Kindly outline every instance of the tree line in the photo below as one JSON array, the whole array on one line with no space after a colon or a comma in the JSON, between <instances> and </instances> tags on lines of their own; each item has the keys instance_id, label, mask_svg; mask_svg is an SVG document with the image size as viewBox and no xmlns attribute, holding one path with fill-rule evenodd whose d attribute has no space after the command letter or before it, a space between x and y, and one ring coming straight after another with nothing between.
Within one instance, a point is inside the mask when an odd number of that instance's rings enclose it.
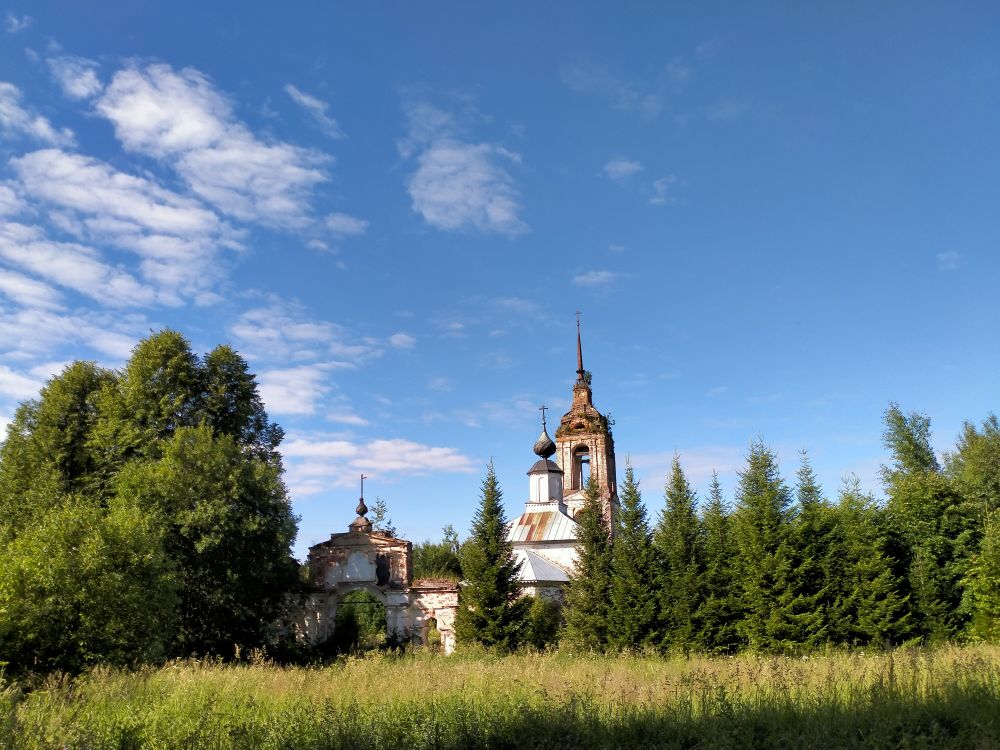
<instances>
[{"instance_id":1,"label":"tree line","mask_svg":"<svg viewBox=\"0 0 1000 750\"><path fill-rule=\"evenodd\" d=\"M857 477L846 478L835 499L826 498L804 451L792 486L782 478L775 453L759 439L751 444L730 506L715 475L706 501L700 503L676 456L667 479L663 509L651 524L633 469L627 468L620 494L621 510L609 522L596 484L587 488L585 505L576 516L578 565L565 594L560 626L546 631L545 643L593 651L645 649L669 653L797 652L825 647L887 647L907 643L1000 638L1000 422L993 414L980 425L965 423L954 450L940 463L931 445L930 420L918 413L905 414L893 403L886 413L884 439L892 460L881 471L887 499L882 503L861 489ZM509 560L512 548L497 536L505 521L495 498L500 491L490 470L465 558L476 562L466 573L458 621L458 637L506 648L539 641L538 606L521 599Z\"/></svg>"}]
</instances>

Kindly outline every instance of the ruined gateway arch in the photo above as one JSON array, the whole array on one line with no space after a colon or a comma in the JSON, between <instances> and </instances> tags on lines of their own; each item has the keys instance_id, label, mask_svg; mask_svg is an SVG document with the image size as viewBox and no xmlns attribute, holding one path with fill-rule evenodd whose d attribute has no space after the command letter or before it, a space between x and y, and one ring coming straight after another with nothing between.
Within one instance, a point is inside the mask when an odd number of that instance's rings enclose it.
<instances>
[{"instance_id":1,"label":"ruined gateway arch","mask_svg":"<svg viewBox=\"0 0 1000 750\"><path fill-rule=\"evenodd\" d=\"M367 509L362 498L357 510L358 516L344 533L335 533L327 540L311 547L308 554L308 575L310 590L291 618L291 628L297 641L315 646L332 637L337 608L346 595L361 590L369 592L385 606L387 636L394 642L427 645L431 620L435 621L444 653L451 653L455 647L454 621L458 603L458 587L454 582L431 580L412 581L412 543L373 530L371 522L365 516Z\"/></svg>"}]
</instances>

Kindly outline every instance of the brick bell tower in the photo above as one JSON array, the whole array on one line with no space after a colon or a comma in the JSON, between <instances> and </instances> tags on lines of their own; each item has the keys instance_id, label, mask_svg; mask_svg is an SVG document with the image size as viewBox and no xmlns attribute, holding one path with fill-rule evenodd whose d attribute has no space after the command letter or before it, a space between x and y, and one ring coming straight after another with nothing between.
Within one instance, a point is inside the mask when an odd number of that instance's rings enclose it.
<instances>
[{"instance_id":1,"label":"brick bell tower","mask_svg":"<svg viewBox=\"0 0 1000 750\"><path fill-rule=\"evenodd\" d=\"M583 505L586 486L590 476L596 481L601 491L604 504L605 515L610 519L616 517L619 506L617 490L614 443L607 417L598 412L593 404L590 375L583 367L579 312L577 318L577 379L573 387L573 400L569 411L563 416L555 433L556 452L555 459L564 476L564 499L569 515L574 516Z\"/></svg>"}]
</instances>

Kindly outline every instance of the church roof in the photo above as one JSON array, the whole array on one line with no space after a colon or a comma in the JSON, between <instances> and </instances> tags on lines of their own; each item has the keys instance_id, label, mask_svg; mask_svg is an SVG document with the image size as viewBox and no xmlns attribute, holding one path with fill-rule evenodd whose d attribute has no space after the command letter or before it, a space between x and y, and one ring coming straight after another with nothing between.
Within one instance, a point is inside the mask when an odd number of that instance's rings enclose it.
<instances>
[{"instance_id":1,"label":"church roof","mask_svg":"<svg viewBox=\"0 0 1000 750\"><path fill-rule=\"evenodd\" d=\"M508 539L513 542L534 542L575 540L577 524L566 514L558 510L547 510L549 511L525 512L512 524Z\"/></svg>"},{"instance_id":2,"label":"church roof","mask_svg":"<svg viewBox=\"0 0 1000 750\"><path fill-rule=\"evenodd\" d=\"M521 562L521 568L519 577L522 582L540 581L551 582L569 582L569 575L566 570L536 553L530 550L519 549L514 551L515 559Z\"/></svg>"},{"instance_id":3,"label":"church roof","mask_svg":"<svg viewBox=\"0 0 1000 750\"><path fill-rule=\"evenodd\" d=\"M548 459L543 458L534 463L527 473L530 475L537 473L557 473L562 474L563 472L555 463Z\"/></svg>"}]
</instances>

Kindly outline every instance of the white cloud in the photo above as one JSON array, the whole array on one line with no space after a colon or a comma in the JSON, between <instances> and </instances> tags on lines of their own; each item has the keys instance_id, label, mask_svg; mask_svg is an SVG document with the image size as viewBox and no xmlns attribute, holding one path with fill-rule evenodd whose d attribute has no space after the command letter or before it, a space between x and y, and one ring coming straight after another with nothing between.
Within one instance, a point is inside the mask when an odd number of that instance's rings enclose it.
<instances>
[{"instance_id":1,"label":"white cloud","mask_svg":"<svg viewBox=\"0 0 1000 750\"><path fill-rule=\"evenodd\" d=\"M148 179L125 174L96 159L51 148L12 159L11 164L20 181L20 188L33 199L47 203L55 209L49 216L57 226L83 240L111 244L135 253L142 258L140 269L143 276L158 289L157 302L179 305L182 297L193 297L196 301L209 299L211 287L222 274L217 256L219 247L238 248L239 233L220 220L217 215L199 202L166 189Z\"/></svg>"},{"instance_id":2,"label":"white cloud","mask_svg":"<svg viewBox=\"0 0 1000 750\"><path fill-rule=\"evenodd\" d=\"M447 231L468 230L505 235L511 237L526 233L530 228L521 218L520 195L505 164L521 162L519 154L492 143L473 143L461 138L453 119L450 115L426 103L418 103L407 108L409 127L408 137L399 143L400 153L407 158L415 156L417 167L407 185L413 208L430 226Z\"/></svg>"},{"instance_id":3,"label":"white cloud","mask_svg":"<svg viewBox=\"0 0 1000 750\"><path fill-rule=\"evenodd\" d=\"M10 82L0 82L0 130L8 134L17 135L25 135L48 144L62 146L71 146L75 140L72 131L68 129L56 129L44 116L34 113L22 106L21 101L22 96L20 90Z\"/></svg>"},{"instance_id":4,"label":"white cloud","mask_svg":"<svg viewBox=\"0 0 1000 750\"><path fill-rule=\"evenodd\" d=\"M255 308L244 312L230 328L230 332L248 349L248 356L255 359L304 361L322 359L328 369L351 368L382 353L382 344L371 338L354 338L341 326L330 322L309 319L299 306L274 300L268 306Z\"/></svg>"},{"instance_id":5,"label":"white cloud","mask_svg":"<svg viewBox=\"0 0 1000 750\"><path fill-rule=\"evenodd\" d=\"M617 157L608 161L603 167L604 171L610 179L617 181L621 181L634 174L642 170L643 166L640 162L626 159L622 157Z\"/></svg>"},{"instance_id":6,"label":"white cloud","mask_svg":"<svg viewBox=\"0 0 1000 750\"><path fill-rule=\"evenodd\" d=\"M141 316L116 314L112 316L105 313L83 310L67 313L41 308L8 308L0 304L0 350L6 351L9 357L13 351L32 358L46 355L56 349L71 344L78 350L80 346L120 360L127 358L136 342L150 328L147 320Z\"/></svg>"},{"instance_id":7,"label":"white cloud","mask_svg":"<svg viewBox=\"0 0 1000 750\"><path fill-rule=\"evenodd\" d=\"M10 222L0 222L0 258L25 270L66 288L74 290L108 306L150 305L156 300L156 291L141 283L124 270L109 265L103 262L96 250L77 244L50 241L38 228Z\"/></svg>"},{"instance_id":8,"label":"white cloud","mask_svg":"<svg viewBox=\"0 0 1000 750\"><path fill-rule=\"evenodd\" d=\"M135 67L117 72L96 105L98 111L113 122L117 136L127 150L152 156L170 163L196 194L230 216L284 228L298 228L310 223L311 190L327 177L319 168L329 157L279 141L266 143L255 136L244 123L234 117L230 103L201 72L188 68L175 72L169 65L156 64L141 68Z\"/></svg>"},{"instance_id":9,"label":"white cloud","mask_svg":"<svg viewBox=\"0 0 1000 750\"><path fill-rule=\"evenodd\" d=\"M368 221L351 216L345 213L334 213L326 216L325 223L328 229L335 234L341 236L354 236L364 234L367 230L369 225Z\"/></svg>"},{"instance_id":10,"label":"white cloud","mask_svg":"<svg viewBox=\"0 0 1000 750\"><path fill-rule=\"evenodd\" d=\"M610 100L616 109L626 112L636 112L645 120L655 119L662 111L665 105L666 94L665 85L648 86L627 81L604 66L585 62L580 61L563 66L561 73L562 82L573 91L595 95ZM670 82L675 88L678 83L671 76L669 71L665 71Z\"/></svg>"},{"instance_id":11,"label":"white cloud","mask_svg":"<svg viewBox=\"0 0 1000 750\"><path fill-rule=\"evenodd\" d=\"M45 381L34 377L29 377L17 372L6 366L0 364L0 397L22 400L36 397Z\"/></svg>"},{"instance_id":12,"label":"white cloud","mask_svg":"<svg viewBox=\"0 0 1000 750\"><path fill-rule=\"evenodd\" d=\"M652 183L653 195L649 198L648 203L655 205L664 205L672 200L669 191L676 183L677 179L675 175L669 175L656 180Z\"/></svg>"},{"instance_id":13,"label":"white cloud","mask_svg":"<svg viewBox=\"0 0 1000 750\"><path fill-rule=\"evenodd\" d=\"M291 84L287 84L283 89L293 101L308 112L310 116L314 119L326 135L335 139L346 137L335 118L328 116L327 111L329 107L328 103L302 91Z\"/></svg>"},{"instance_id":14,"label":"white cloud","mask_svg":"<svg viewBox=\"0 0 1000 750\"><path fill-rule=\"evenodd\" d=\"M326 418L332 422L354 426L367 426L371 423L366 419L352 412L342 410L329 413Z\"/></svg>"},{"instance_id":15,"label":"white cloud","mask_svg":"<svg viewBox=\"0 0 1000 750\"><path fill-rule=\"evenodd\" d=\"M58 292L42 282L29 278L18 273L0 268L0 292L9 298L27 307L36 308L57 308L61 306L61 299Z\"/></svg>"},{"instance_id":16,"label":"white cloud","mask_svg":"<svg viewBox=\"0 0 1000 750\"><path fill-rule=\"evenodd\" d=\"M4 26L5 30L9 33L18 33L27 29L33 24L34 18L26 14L19 17L12 13L8 12L5 19Z\"/></svg>"},{"instance_id":17,"label":"white cloud","mask_svg":"<svg viewBox=\"0 0 1000 750\"><path fill-rule=\"evenodd\" d=\"M286 469L286 480L293 496L309 495L336 487L353 486L361 472L372 478L394 476L401 477L420 476L435 473L467 473L475 471L476 467L470 459L455 448L428 445L405 439L377 439L366 442L355 442L320 434L293 434L280 448Z\"/></svg>"},{"instance_id":18,"label":"white cloud","mask_svg":"<svg viewBox=\"0 0 1000 750\"><path fill-rule=\"evenodd\" d=\"M315 413L317 402L330 390L327 381L329 368L321 364L313 364L290 368L267 370L258 375L259 391L269 413L274 414L300 414L307 415Z\"/></svg>"},{"instance_id":19,"label":"white cloud","mask_svg":"<svg viewBox=\"0 0 1000 750\"><path fill-rule=\"evenodd\" d=\"M12 188L6 185L0 184L0 216L8 216L18 213L24 209L24 203Z\"/></svg>"},{"instance_id":20,"label":"white cloud","mask_svg":"<svg viewBox=\"0 0 1000 750\"><path fill-rule=\"evenodd\" d=\"M216 215L196 201L176 194L144 178L132 176L115 170L107 164L88 157L47 148L13 159L11 163L28 193L62 207L98 217L110 226L109 218L136 225L143 230L180 236L209 235L222 231L222 224Z\"/></svg>"},{"instance_id":21,"label":"white cloud","mask_svg":"<svg viewBox=\"0 0 1000 750\"><path fill-rule=\"evenodd\" d=\"M607 270L592 270L576 275L572 278L572 282L578 286L595 287L599 287L608 285L614 282L623 276L623 273Z\"/></svg>"},{"instance_id":22,"label":"white cloud","mask_svg":"<svg viewBox=\"0 0 1000 750\"><path fill-rule=\"evenodd\" d=\"M961 265L962 257L960 253L956 251L947 251L935 255L940 270L945 271L950 271L955 270Z\"/></svg>"},{"instance_id":23,"label":"white cloud","mask_svg":"<svg viewBox=\"0 0 1000 750\"><path fill-rule=\"evenodd\" d=\"M60 56L47 59L48 67L65 94L71 98L79 100L88 99L98 94L104 88L97 75L97 63L86 58L75 56Z\"/></svg>"},{"instance_id":24,"label":"white cloud","mask_svg":"<svg viewBox=\"0 0 1000 750\"><path fill-rule=\"evenodd\" d=\"M398 332L389 336L388 341L389 345L397 349L412 349L416 344L416 339L412 336L403 332Z\"/></svg>"}]
</instances>

